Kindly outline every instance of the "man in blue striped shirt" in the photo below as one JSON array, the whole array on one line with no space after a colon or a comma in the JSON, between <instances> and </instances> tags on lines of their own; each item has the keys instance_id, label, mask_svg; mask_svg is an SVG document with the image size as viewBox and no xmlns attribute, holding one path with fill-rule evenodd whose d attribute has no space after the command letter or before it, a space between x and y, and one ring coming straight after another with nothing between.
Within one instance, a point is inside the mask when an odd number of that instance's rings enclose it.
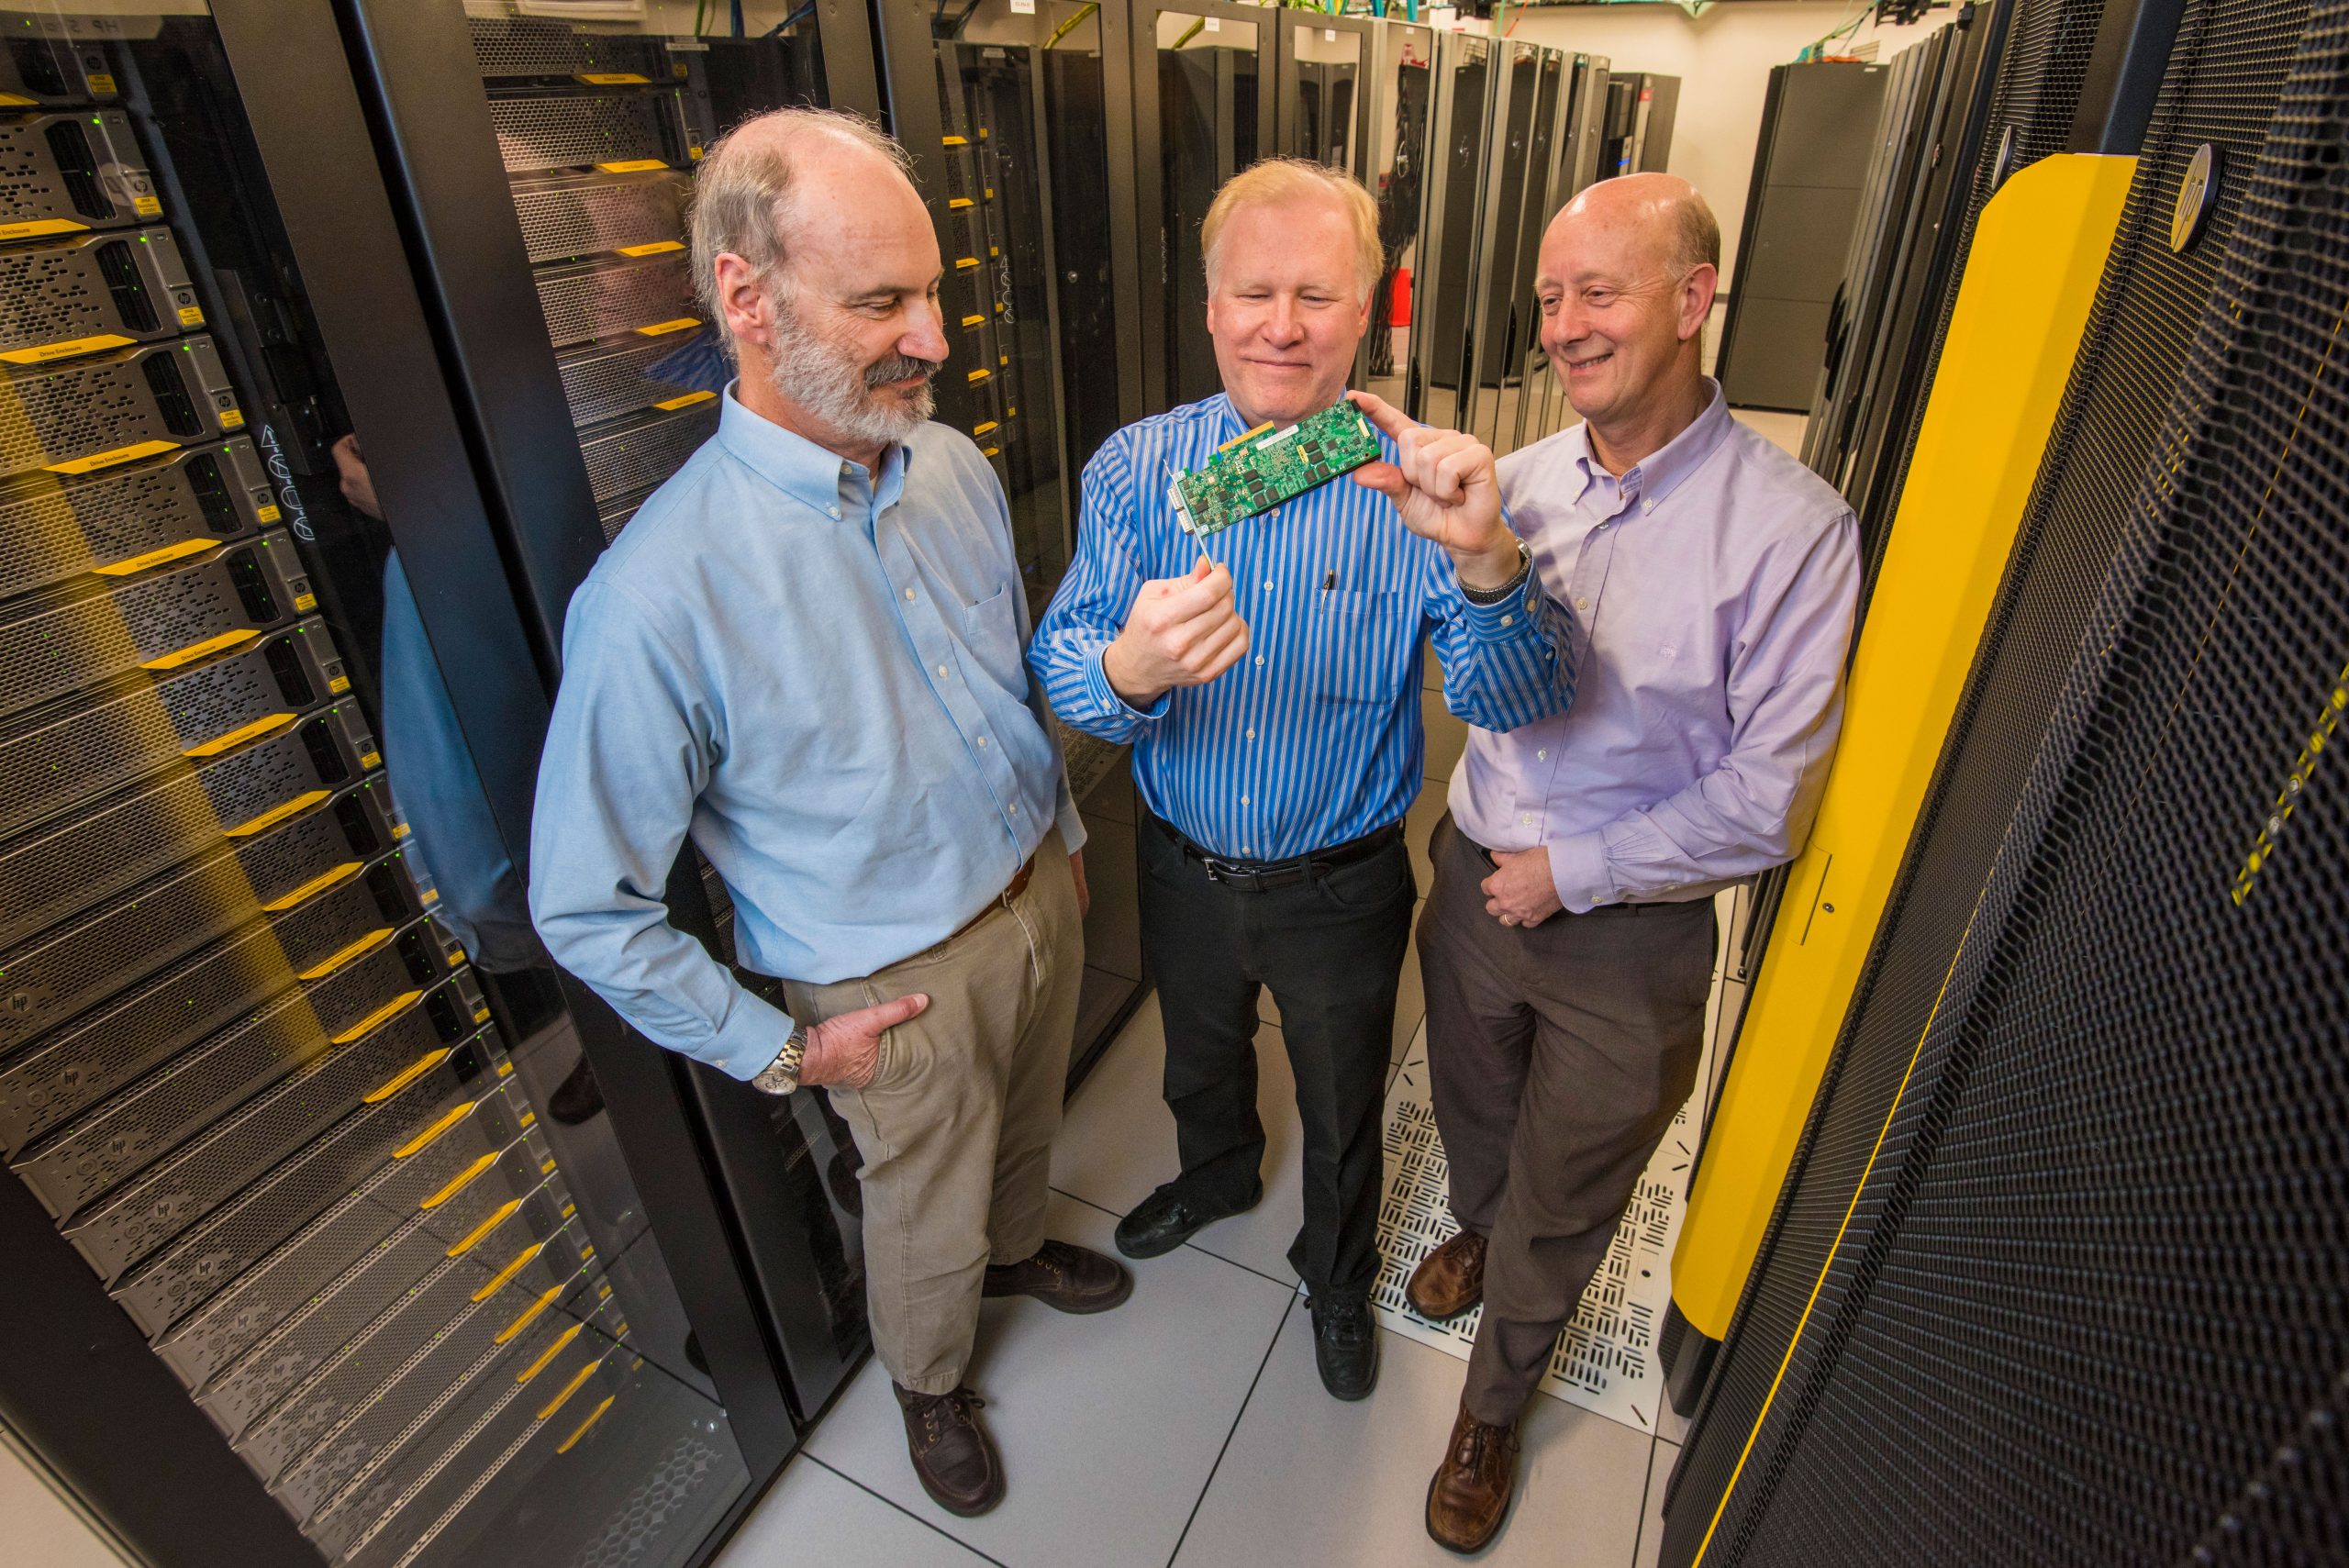
<instances>
[{"instance_id":1,"label":"man in blue striped shirt","mask_svg":"<svg viewBox=\"0 0 2349 1568\"><path fill-rule=\"evenodd\" d=\"M1143 946L1158 984L1167 1044L1163 1093L1175 1118L1181 1172L1123 1218L1116 1240L1130 1257L1154 1257L1259 1198L1264 1145L1252 1043L1259 988L1269 984L1281 1013L1304 1132L1305 1222L1288 1257L1309 1288L1321 1379L1338 1398L1363 1398L1375 1383L1377 1340L1367 1296L1375 1273L1383 1098L1397 980L1416 892L1400 824L1421 783L1421 644L1431 633L1442 659L1447 705L1473 724L1501 732L1564 709L1572 694L1570 618L1542 589L1501 512L1491 452L1466 436L1417 428L1373 395L1354 395L1384 435L1385 461L1199 542L1182 531L1165 497L1171 478L1262 423L1291 424L1341 400L1381 269L1374 201L1355 180L1312 163L1276 159L1227 183L1203 222L1208 319L1225 393L1119 430L1086 465L1077 558L1036 634L1029 657L1055 709L1070 725L1134 747L1134 772L1151 818L1141 831Z\"/></svg>"}]
</instances>

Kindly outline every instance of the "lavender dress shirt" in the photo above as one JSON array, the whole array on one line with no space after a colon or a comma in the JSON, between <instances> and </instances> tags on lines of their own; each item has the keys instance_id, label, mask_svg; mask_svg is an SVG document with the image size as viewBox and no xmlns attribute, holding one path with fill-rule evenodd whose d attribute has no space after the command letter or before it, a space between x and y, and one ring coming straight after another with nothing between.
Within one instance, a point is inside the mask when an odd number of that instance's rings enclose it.
<instances>
[{"instance_id":1,"label":"lavender dress shirt","mask_svg":"<svg viewBox=\"0 0 2349 1568\"><path fill-rule=\"evenodd\" d=\"M1616 903L1693 900L1794 856L1808 835L1840 728L1845 668L1861 573L1855 518L1839 494L1788 454L1733 418L1712 383L1707 410L1674 440L1618 478L1598 463L1579 424L1500 460L1504 500L1549 592L1573 610L1578 686L1570 709L1502 734L1475 728L1450 785L1449 806L1463 834L1493 851L1546 847L1561 902L1572 912Z\"/></svg>"}]
</instances>

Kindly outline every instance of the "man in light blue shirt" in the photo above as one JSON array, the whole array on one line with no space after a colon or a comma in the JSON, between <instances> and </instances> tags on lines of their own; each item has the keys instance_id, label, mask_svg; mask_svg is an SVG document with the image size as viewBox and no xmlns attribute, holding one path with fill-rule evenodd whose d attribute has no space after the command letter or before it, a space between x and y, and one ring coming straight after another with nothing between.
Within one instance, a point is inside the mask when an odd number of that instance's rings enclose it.
<instances>
[{"instance_id":1,"label":"man in light blue shirt","mask_svg":"<svg viewBox=\"0 0 2349 1568\"><path fill-rule=\"evenodd\" d=\"M1000 1462L963 1383L982 1295L1032 1295L1066 1312L1105 1311L1125 1299L1131 1279L1113 1260L1043 1237L1049 1143L1057 1128L1082 967L1082 829L1022 648L1029 620L1002 489L969 439L929 420L931 376L944 358L935 234L897 147L852 116L786 109L745 124L715 147L698 174L694 227L696 279L742 373L725 395L718 431L635 516L572 601L564 634L564 673L541 766L532 845L532 913L554 956L651 1039L777 1094L822 1084L853 1130L861 1155L869 1309L876 1353L896 1384L917 1475L940 1506L966 1516L992 1507L1004 1492ZM743 967L780 978L787 1012L762 1000L668 920L662 888L687 836L726 881Z\"/></svg>"}]
</instances>

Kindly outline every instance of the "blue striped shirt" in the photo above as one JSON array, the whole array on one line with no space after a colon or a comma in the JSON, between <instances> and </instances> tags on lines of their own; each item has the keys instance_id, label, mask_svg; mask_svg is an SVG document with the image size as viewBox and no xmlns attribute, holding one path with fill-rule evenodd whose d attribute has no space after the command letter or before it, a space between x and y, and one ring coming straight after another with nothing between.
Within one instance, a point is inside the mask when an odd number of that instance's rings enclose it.
<instances>
[{"instance_id":1,"label":"blue striped shirt","mask_svg":"<svg viewBox=\"0 0 2349 1568\"><path fill-rule=\"evenodd\" d=\"M1134 743L1134 773L1146 804L1191 840L1219 855L1258 861L1286 859L1356 839L1401 819L1420 788L1424 738L1419 705L1424 639L1431 634L1442 660L1446 706L1471 724L1502 732L1565 709L1574 691L1570 614L1531 580L1524 594L1489 606L1470 604L1442 548L1408 531L1384 495L1342 479L1207 539L1204 552L1233 573L1236 608L1252 631L1250 655L1208 685L1176 688L1139 711L1114 692L1101 663L1145 581L1188 574L1203 548L1179 528L1165 495L1173 474L1198 466L1245 426L1220 395L1128 426L1108 440L1085 469L1076 559L1038 628L1028 657L1054 709L1068 724L1109 740Z\"/></svg>"}]
</instances>

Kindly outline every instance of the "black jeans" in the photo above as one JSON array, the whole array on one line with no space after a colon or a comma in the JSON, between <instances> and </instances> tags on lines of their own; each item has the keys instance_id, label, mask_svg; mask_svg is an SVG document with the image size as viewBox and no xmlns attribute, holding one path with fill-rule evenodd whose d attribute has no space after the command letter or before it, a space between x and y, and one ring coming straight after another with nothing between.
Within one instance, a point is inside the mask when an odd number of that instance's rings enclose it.
<instances>
[{"instance_id":1,"label":"black jeans","mask_svg":"<svg viewBox=\"0 0 2349 1568\"><path fill-rule=\"evenodd\" d=\"M1243 891L1211 881L1152 817L1141 829L1141 932L1160 998L1166 1040L1163 1095L1176 1120L1181 1172L1174 1189L1201 1206L1231 1209L1245 1204L1258 1179L1266 1137L1256 1109L1258 1073L1253 1045L1260 988L1269 985L1280 1011L1303 1132L1304 1222L1288 1261L1311 1291L1337 1296L1367 1294L1377 1271L1376 1224L1382 1183L1382 1118L1397 985L1416 895L1412 867L1401 837L1371 857L1268 892Z\"/></svg>"}]
</instances>

